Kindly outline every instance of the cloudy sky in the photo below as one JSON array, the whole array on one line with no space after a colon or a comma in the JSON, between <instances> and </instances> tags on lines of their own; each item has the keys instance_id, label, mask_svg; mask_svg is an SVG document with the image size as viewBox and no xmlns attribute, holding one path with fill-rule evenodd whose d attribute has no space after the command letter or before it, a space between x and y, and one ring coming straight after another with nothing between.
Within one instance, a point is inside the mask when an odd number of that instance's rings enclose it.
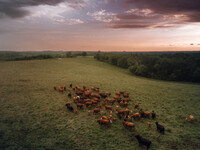
<instances>
[{"instance_id":1,"label":"cloudy sky","mask_svg":"<svg viewBox=\"0 0 200 150\"><path fill-rule=\"evenodd\" d=\"M75 50L82 51L84 50L89 51L96 50L107 51L150 51L195 50L200 50L200 0L0 0L0 50L3 51L13 50L28 51L55 50L67 50L71 51Z\"/></svg>"}]
</instances>

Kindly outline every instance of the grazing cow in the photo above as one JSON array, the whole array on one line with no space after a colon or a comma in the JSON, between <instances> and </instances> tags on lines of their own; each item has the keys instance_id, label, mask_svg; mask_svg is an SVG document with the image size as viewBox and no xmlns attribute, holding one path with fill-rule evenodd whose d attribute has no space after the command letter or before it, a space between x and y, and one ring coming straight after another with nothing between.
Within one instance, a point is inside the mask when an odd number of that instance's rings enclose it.
<instances>
[{"instance_id":1,"label":"grazing cow","mask_svg":"<svg viewBox=\"0 0 200 150\"><path fill-rule=\"evenodd\" d=\"M91 114L91 110L88 110L88 115L90 115Z\"/></svg>"},{"instance_id":2,"label":"grazing cow","mask_svg":"<svg viewBox=\"0 0 200 150\"><path fill-rule=\"evenodd\" d=\"M124 93L123 96L124 98L128 98L130 96L128 94Z\"/></svg>"},{"instance_id":3,"label":"grazing cow","mask_svg":"<svg viewBox=\"0 0 200 150\"><path fill-rule=\"evenodd\" d=\"M120 95L121 94L127 93L124 91L120 91Z\"/></svg>"},{"instance_id":4,"label":"grazing cow","mask_svg":"<svg viewBox=\"0 0 200 150\"><path fill-rule=\"evenodd\" d=\"M111 92L106 92L106 95L109 96L111 95Z\"/></svg>"},{"instance_id":5,"label":"grazing cow","mask_svg":"<svg viewBox=\"0 0 200 150\"><path fill-rule=\"evenodd\" d=\"M102 116L104 112L102 111L100 111L100 113Z\"/></svg>"},{"instance_id":6,"label":"grazing cow","mask_svg":"<svg viewBox=\"0 0 200 150\"><path fill-rule=\"evenodd\" d=\"M128 102L124 102L124 106L126 106L127 108Z\"/></svg>"},{"instance_id":7,"label":"grazing cow","mask_svg":"<svg viewBox=\"0 0 200 150\"><path fill-rule=\"evenodd\" d=\"M93 104L97 105L98 103L98 101L92 101L92 105Z\"/></svg>"},{"instance_id":8,"label":"grazing cow","mask_svg":"<svg viewBox=\"0 0 200 150\"><path fill-rule=\"evenodd\" d=\"M99 113L100 111L101 106L98 107L93 109L93 114Z\"/></svg>"},{"instance_id":9,"label":"grazing cow","mask_svg":"<svg viewBox=\"0 0 200 150\"><path fill-rule=\"evenodd\" d=\"M117 108L116 113L120 115L125 115L125 112L122 110L118 110Z\"/></svg>"},{"instance_id":10,"label":"grazing cow","mask_svg":"<svg viewBox=\"0 0 200 150\"><path fill-rule=\"evenodd\" d=\"M134 130L135 130L135 124L134 123L128 122L124 120L123 119L122 123L125 127L130 128Z\"/></svg>"},{"instance_id":11,"label":"grazing cow","mask_svg":"<svg viewBox=\"0 0 200 150\"><path fill-rule=\"evenodd\" d=\"M101 98L100 95L97 94L93 96L95 96L95 97L100 99Z\"/></svg>"},{"instance_id":12,"label":"grazing cow","mask_svg":"<svg viewBox=\"0 0 200 150\"><path fill-rule=\"evenodd\" d=\"M135 137L136 137L139 143L139 146L144 145L147 147L147 150L150 148L151 142L151 141L141 137L140 135L136 135Z\"/></svg>"},{"instance_id":13,"label":"grazing cow","mask_svg":"<svg viewBox=\"0 0 200 150\"><path fill-rule=\"evenodd\" d=\"M99 101L100 101L98 98L94 97L93 100L98 102Z\"/></svg>"},{"instance_id":14,"label":"grazing cow","mask_svg":"<svg viewBox=\"0 0 200 150\"><path fill-rule=\"evenodd\" d=\"M105 99L107 96L105 93L99 93L100 96Z\"/></svg>"},{"instance_id":15,"label":"grazing cow","mask_svg":"<svg viewBox=\"0 0 200 150\"><path fill-rule=\"evenodd\" d=\"M122 102L128 102L132 100L125 98L121 99L124 101Z\"/></svg>"},{"instance_id":16,"label":"grazing cow","mask_svg":"<svg viewBox=\"0 0 200 150\"><path fill-rule=\"evenodd\" d=\"M147 110L144 112L145 116L146 117L150 118L150 112Z\"/></svg>"},{"instance_id":17,"label":"grazing cow","mask_svg":"<svg viewBox=\"0 0 200 150\"><path fill-rule=\"evenodd\" d=\"M95 88L93 87L91 87L91 90L95 91Z\"/></svg>"},{"instance_id":18,"label":"grazing cow","mask_svg":"<svg viewBox=\"0 0 200 150\"><path fill-rule=\"evenodd\" d=\"M101 125L111 126L110 125L110 120L104 119L97 119L96 121Z\"/></svg>"},{"instance_id":19,"label":"grazing cow","mask_svg":"<svg viewBox=\"0 0 200 150\"><path fill-rule=\"evenodd\" d=\"M63 91L63 87L59 86L58 89L58 91L63 93L64 89Z\"/></svg>"},{"instance_id":20,"label":"grazing cow","mask_svg":"<svg viewBox=\"0 0 200 150\"><path fill-rule=\"evenodd\" d=\"M116 92L115 95L120 96L120 92Z\"/></svg>"},{"instance_id":21,"label":"grazing cow","mask_svg":"<svg viewBox=\"0 0 200 150\"><path fill-rule=\"evenodd\" d=\"M84 104L78 103L76 103L77 107L77 108L82 109L84 106Z\"/></svg>"},{"instance_id":22,"label":"grazing cow","mask_svg":"<svg viewBox=\"0 0 200 150\"><path fill-rule=\"evenodd\" d=\"M100 91L99 88L95 88L95 91L98 92Z\"/></svg>"},{"instance_id":23,"label":"grazing cow","mask_svg":"<svg viewBox=\"0 0 200 150\"><path fill-rule=\"evenodd\" d=\"M129 109L127 107L125 110L125 114L128 115L129 115Z\"/></svg>"},{"instance_id":24,"label":"grazing cow","mask_svg":"<svg viewBox=\"0 0 200 150\"><path fill-rule=\"evenodd\" d=\"M194 121L194 116L192 115L189 116L189 121L193 123Z\"/></svg>"},{"instance_id":25,"label":"grazing cow","mask_svg":"<svg viewBox=\"0 0 200 150\"><path fill-rule=\"evenodd\" d=\"M119 99L121 100L122 99L118 96L116 95L112 97L116 100L120 100Z\"/></svg>"},{"instance_id":26,"label":"grazing cow","mask_svg":"<svg viewBox=\"0 0 200 150\"><path fill-rule=\"evenodd\" d=\"M52 87L55 89L53 90L56 90L56 86Z\"/></svg>"},{"instance_id":27,"label":"grazing cow","mask_svg":"<svg viewBox=\"0 0 200 150\"><path fill-rule=\"evenodd\" d=\"M72 96L71 93L68 93L68 97L72 98L70 97Z\"/></svg>"},{"instance_id":28,"label":"grazing cow","mask_svg":"<svg viewBox=\"0 0 200 150\"><path fill-rule=\"evenodd\" d=\"M110 121L110 118L104 115L103 115L101 119L106 119Z\"/></svg>"},{"instance_id":29,"label":"grazing cow","mask_svg":"<svg viewBox=\"0 0 200 150\"><path fill-rule=\"evenodd\" d=\"M155 123L157 127L157 131L159 131L159 132L164 134L165 130L164 126L161 125L157 122Z\"/></svg>"},{"instance_id":30,"label":"grazing cow","mask_svg":"<svg viewBox=\"0 0 200 150\"><path fill-rule=\"evenodd\" d=\"M117 110L119 107L117 104L116 106Z\"/></svg>"},{"instance_id":31,"label":"grazing cow","mask_svg":"<svg viewBox=\"0 0 200 150\"><path fill-rule=\"evenodd\" d=\"M88 90L83 92L85 93L84 94L86 97L90 95L90 91Z\"/></svg>"},{"instance_id":32,"label":"grazing cow","mask_svg":"<svg viewBox=\"0 0 200 150\"><path fill-rule=\"evenodd\" d=\"M72 111L74 110L72 106L70 105L66 105L69 110Z\"/></svg>"},{"instance_id":33,"label":"grazing cow","mask_svg":"<svg viewBox=\"0 0 200 150\"><path fill-rule=\"evenodd\" d=\"M152 111L152 119L155 119L156 115L154 111Z\"/></svg>"},{"instance_id":34,"label":"grazing cow","mask_svg":"<svg viewBox=\"0 0 200 150\"><path fill-rule=\"evenodd\" d=\"M92 102L91 99L85 99L83 100L85 104L87 102Z\"/></svg>"},{"instance_id":35,"label":"grazing cow","mask_svg":"<svg viewBox=\"0 0 200 150\"><path fill-rule=\"evenodd\" d=\"M76 92L75 94L79 96L83 95L83 92Z\"/></svg>"},{"instance_id":36,"label":"grazing cow","mask_svg":"<svg viewBox=\"0 0 200 150\"><path fill-rule=\"evenodd\" d=\"M69 87L72 88L72 84L71 83Z\"/></svg>"},{"instance_id":37,"label":"grazing cow","mask_svg":"<svg viewBox=\"0 0 200 150\"><path fill-rule=\"evenodd\" d=\"M145 116L145 114L143 110L141 108L140 110L140 114L141 118L144 118Z\"/></svg>"},{"instance_id":38,"label":"grazing cow","mask_svg":"<svg viewBox=\"0 0 200 150\"><path fill-rule=\"evenodd\" d=\"M136 113L132 116L134 119L140 119L140 115L141 116L138 112Z\"/></svg>"},{"instance_id":39,"label":"grazing cow","mask_svg":"<svg viewBox=\"0 0 200 150\"><path fill-rule=\"evenodd\" d=\"M130 114L132 117L133 115L133 111L131 109Z\"/></svg>"},{"instance_id":40,"label":"grazing cow","mask_svg":"<svg viewBox=\"0 0 200 150\"><path fill-rule=\"evenodd\" d=\"M70 102L66 102L66 106L72 105L70 103Z\"/></svg>"},{"instance_id":41,"label":"grazing cow","mask_svg":"<svg viewBox=\"0 0 200 150\"><path fill-rule=\"evenodd\" d=\"M113 105L114 104L116 100L114 99L107 99L107 102L112 104Z\"/></svg>"},{"instance_id":42,"label":"grazing cow","mask_svg":"<svg viewBox=\"0 0 200 150\"><path fill-rule=\"evenodd\" d=\"M139 106L139 104L135 104L135 108L138 108Z\"/></svg>"},{"instance_id":43,"label":"grazing cow","mask_svg":"<svg viewBox=\"0 0 200 150\"><path fill-rule=\"evenodd\" d=\"M112 111L112 106L106 105L105 104L105 109L108 110L108 109Z\"/></svg>"},{"instance_id":44,"label":"grazing cow","mask_svg":"<svg viewBox=\"0 0 200 150\"><path fill-rule=\"evenodd\" d=\"M124 106L124 104L122 100L120 103L120 106Z\"/></svg>"},{"instance_id":45,"label":"grazing cow","mask_svg":"<svg viewBox=\"0 0 200 150\"><path fill-rule=\"evenodd\" d=\"M84 104L88 107L92 105L92 102L87 102Z\"/></svg>"},{"instance_id":46,"label":"grazing cow","mask_svg":"<svg viewBox=\"0 0 200 150\"><path fill-rule=\"evenodd\" d=\"M100 112L100 108L94 108L93 110L93 114L99 113Z\"/></svg>"}]
</instances>

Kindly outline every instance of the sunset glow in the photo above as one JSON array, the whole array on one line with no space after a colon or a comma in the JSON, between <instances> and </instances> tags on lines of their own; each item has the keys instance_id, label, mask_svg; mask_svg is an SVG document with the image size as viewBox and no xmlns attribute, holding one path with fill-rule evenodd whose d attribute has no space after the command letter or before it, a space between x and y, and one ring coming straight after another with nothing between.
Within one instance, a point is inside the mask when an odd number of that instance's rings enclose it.
<instances>
[{"instance_id":1,"label":"sunset glow","mask_svg":"<svg viewBox=\"0 0 200 150\"><path fill-rule=\"evenodd\" d=\"M0 51L7 51L13 50L24 51L43 51L47 50L64 51L121 51L195 51L200 50L200 2L195 0L178 0L175 2L172 0L159 0L155 1L143 0L63 0L46 0L42 1L32 0L0 0Z\"/></svg>"}]
</instances>

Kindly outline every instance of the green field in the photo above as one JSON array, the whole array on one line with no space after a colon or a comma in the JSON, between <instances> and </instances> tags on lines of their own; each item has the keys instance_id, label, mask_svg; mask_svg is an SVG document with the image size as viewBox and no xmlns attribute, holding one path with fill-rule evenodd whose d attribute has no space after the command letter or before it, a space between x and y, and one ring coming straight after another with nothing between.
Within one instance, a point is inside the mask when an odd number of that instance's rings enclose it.
<instances>
[{"instance_id":1,"label":"green field","mask_svg":"<svg viewBox=\"0 0 200 150\"><path fill-rule=\"evenodd\" d=\"M163 150L176 149L200 149L200 84L170 82L148 79L134 76L127 70L123 69L101 62L97 61L90 57L78 57L59 60L58 59L25 61L6 61L0 62L0 149L58 149L105 150L109 149L118 150L141 150L146 148L144 146L140 147L134 135L138 134L152 141L151 149L159 149ZM136 127L136 131L132 131L125 129L120 120L112 123L110 127L101 126L94 120L100 118L100 115L88 115L88 109L80 110L77 115L67 110L65 104L68 99L66 93L63 94L53 90L53 86L66 85L68 86L71 82L74 85L85 86L90 88L92 86L99 87L102 92L109 91L113 94L119 91L127 91L130 95L131 101L128 108L133 109L135 103L141 102L140 107L144 110L155 111L157 115L156 120L166 128L166 133L163 135L156 131L155 120L149 119L145 119L142 121L133 121ZM183 123L183 118L188 117L191 113L195 118L195 123ZM151 121L151 128L147 128L147 121Z\"/></svg>"}]
</instances>

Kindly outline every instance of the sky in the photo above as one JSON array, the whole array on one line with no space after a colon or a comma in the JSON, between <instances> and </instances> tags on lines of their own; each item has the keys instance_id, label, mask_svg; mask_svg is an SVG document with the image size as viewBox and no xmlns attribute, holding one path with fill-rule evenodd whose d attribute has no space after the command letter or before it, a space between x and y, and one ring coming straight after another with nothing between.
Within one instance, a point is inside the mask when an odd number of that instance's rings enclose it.
<instances>
[{"instance_id":1,"label":"sky","mask_svg":"<svg viewBox=\"0 0 200 150\"><path fill-rule=\"evenodd\" d=\"M200 0L0 0L0 51L44 51L48 50L63 51L149 51L195 51L200 50Z\"/></svg>"}]
</instances>

